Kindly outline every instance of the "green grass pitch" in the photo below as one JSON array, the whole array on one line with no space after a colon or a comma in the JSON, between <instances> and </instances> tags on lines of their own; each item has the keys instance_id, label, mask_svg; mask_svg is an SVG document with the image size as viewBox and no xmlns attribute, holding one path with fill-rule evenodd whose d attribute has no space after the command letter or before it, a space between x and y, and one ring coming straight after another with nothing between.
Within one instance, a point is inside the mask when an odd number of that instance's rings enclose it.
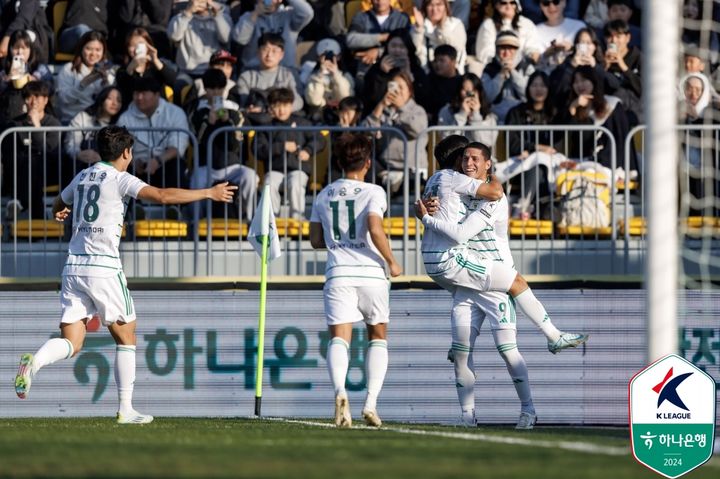
<instances>
[{"instance_id":1,"label":"green grass pitch","mask_svg":"<svg viewBox=\"0 0 720 479\"><path fill-rule=\"evenodd\" d=\"M311 421L203 418L157 418L153 424L142 426L119 426L111 419L0 419L0 477L210 477L374 479L397 478L575 478L628 479L660 477L637 463L630 454L627 429L565 428L538 428L532 431L518 432L509 427L492 426L470 429L446 426L389 423L379 430L358 427L348 430L335 430L326 419ZM708 463L685 476L689 478L720 478L720 464L716 456Z\"/></svg>"}]
</instances>

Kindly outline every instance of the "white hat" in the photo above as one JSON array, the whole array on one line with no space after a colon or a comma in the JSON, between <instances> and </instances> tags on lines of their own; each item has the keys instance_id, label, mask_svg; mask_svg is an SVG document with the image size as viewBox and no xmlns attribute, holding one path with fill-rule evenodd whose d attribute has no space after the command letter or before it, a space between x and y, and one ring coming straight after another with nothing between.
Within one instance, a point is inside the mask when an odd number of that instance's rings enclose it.
<instances>
[{"instance_id":1,"label":"white hat","mask_svg":"<svg viewBox=\"0 0 720 479\"><path fill-rule=\"evenodd\" d=\"M335 56L340 55L342 50L340 44L335 40L331 38L326 38L319 41L316 45L316 53L319 57L328 51L332 51Z\"/></svg>"}]
</instances>

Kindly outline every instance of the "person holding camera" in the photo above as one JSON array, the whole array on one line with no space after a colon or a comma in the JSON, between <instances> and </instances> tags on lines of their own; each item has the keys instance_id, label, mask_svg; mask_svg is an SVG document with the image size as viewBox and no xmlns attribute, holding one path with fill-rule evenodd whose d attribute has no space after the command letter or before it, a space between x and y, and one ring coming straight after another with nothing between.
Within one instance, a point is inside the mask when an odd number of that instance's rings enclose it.
<instances>
[{"instance_id":1,"label":"person holding camera","mask_svg":"<svg viewBox=\"0 0 720 479\"><path fill-rule=\"evenodd\" d=\"M210 57L217 50L229 42L232 25L230 17L225 5L209 0L190 0L186 9L172 17L168 26L168 35L171 41L175 42L177 49L176 62L180 70L196 78L207 70Z\"/></svg>"},{"instance_id":2,"label":"person holding camera","mask_svg":"<svg viewBox=\"0 0 720 479\"><path fill-rule=\"evenodd\" d=\"M316 50L318 54L318 61L311 75L305 88L305 95L306 103L311 110L318 111L326 106L337 107L340 101L344 98L354 94L354 79L350 74L342 70L340 65L341 57L341 48L339 42L328 38L317 43Z\"/></svg>"},{"instance_id":3,"label":"person holding camera","mask_svg":"<svg viewBox=\"0 0 720 479\"><path fill-rule=\"evenodd\" d=\"M628 114L628 120L631 128L643 121L642 86L641 68L642 64L642 55L639 48L630 46L631 34L628 23L622 20L614 20L607 23L604 29L607 48L604 59L604 66L606 71L617 79L618 86L614 88L611 84L606 92L620 98Z\"/></svg>"},{"instance_id":4,"label":"person holding camera","mask_svg":"<svg viewBox=\"0 0 720 479\"><path fill-rule=\"evenodd\" d=\"M466 73L461 78L459 85L452 100L439 111L438 118L438 126L473 126L473 130L467 131L453 130L442 131L442 137L444 138L453 134L458 134L466 137L471 141L475 141L491 146L495 144L498 133L494 128L497 124L497 116L491 112L491 107L488 101L480 78L472 73ZM491 130L484 130L488 126Z\"/></svg>"},{"instance_id":5,"label":"person holding camera","mask_svg":"<svg viewBox=\"0 0 720 479\"><path fill-rule=\"evenodd\" d=\"M107 43L104 35L97 31L89 31L82 36L78 44L73 61L65 64L61 69L56 80L57 101L56 106L59 110L62 124L67 125L73 117L93 104L96 95L105 87L115 83L115 72L108 58Z\"/></svg>"},{"instance_id":6,"label":"person holding camera","mask_svg":"<svg viewBox=\"0 0 720 479\"><path fill-rule=\"evenodd\" d=\"M567 0L541 0L539 5L546 21L536 24L536 40L543 52L540 58L538 69L542 70L549 74L559 65L563 62L570 53L573 47L573 40L580 29L586 27L584 21L565 17L565 11L567 4Z\"/></svg>"},{"instance_id":7,"label":"person holding camera","mask_svg":"<svg viewBox=\"0 0 720 479\"><path fill-rule=\"evenodd\" d=\"M167 60L159 58L158 52L150 35L146 29L139 27L131 31L128 35L125 43L124 58L124 63L118 71L116 80L123 99L123 110L127 109L132 99L132 87L135 79L151 76L157 80L162 86L173 88L178 78L178 73L174 65ZM167 99L164 90L162 95Z\"/></svg>"}]
</instances>

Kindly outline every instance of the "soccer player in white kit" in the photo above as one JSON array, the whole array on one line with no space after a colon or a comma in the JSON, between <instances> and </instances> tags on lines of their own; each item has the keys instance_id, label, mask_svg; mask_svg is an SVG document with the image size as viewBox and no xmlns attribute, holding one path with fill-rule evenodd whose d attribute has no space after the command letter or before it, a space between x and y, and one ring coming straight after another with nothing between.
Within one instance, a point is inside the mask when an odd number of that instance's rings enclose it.
<instances>
[{"instance_id":1,"label":"soccer player in white kit","mask_svg":"<svg viewBox=\"0 0 720 479\"><path fill-rule=\"evenodd\" d=\"M34 355L29 353L22 354L15 382L16 394L22 399L27 398L33 378L41 368L59 360L71 358L81 350L85 338L87 321L97 312L117 344L114 369L119 399L117 418L118 424L145 424L153 421L153 416L139 413L133 409L132 402L136 364L136 314L123 272L119 252L119 246L128 200L133 198L165 204L182 204L205 199L230 202L236 187L224 183L205 189L155 188L126 172L133 158L132 149L135 140L125 127L110 126L100 130L97 135L98 151L102 160L79 173L54 201L53 212L56 221L63 222L72 215L73 231L66 263L63 271L61 295L62 314L60 325L61 337L47 340Z\"/></svg>"},{"instance_id":2,"label":"soccer player in white kit","mask_svg":"<svg viewBox=\"0 0 720 479\"><path fill-rule=\"evenodd\" d=\"M345 385L349 362L348 353L353 324L363 320L366 324L369 342L366 358L367 395L362 414L366 424L376 427L382 426L377 410L376 402L384 381L388 363L387 336L387 325L389 321L389 286L384 267L387 262L390 275L395 277L401 274L401 267L394 258L382 221L387 207L386 193L380 186L363 182L371 166L372 142L363 134L345 134L340 138L338 161L344 172L344 177L325 187L318 195L313 205L310 227L310 242L315 249L327 248L326 281L324 288L324 308L331 338L327 353L327 364L335 395L335 423L337 427L351 427L352 419Z\"/></svg>"}]
</instances>

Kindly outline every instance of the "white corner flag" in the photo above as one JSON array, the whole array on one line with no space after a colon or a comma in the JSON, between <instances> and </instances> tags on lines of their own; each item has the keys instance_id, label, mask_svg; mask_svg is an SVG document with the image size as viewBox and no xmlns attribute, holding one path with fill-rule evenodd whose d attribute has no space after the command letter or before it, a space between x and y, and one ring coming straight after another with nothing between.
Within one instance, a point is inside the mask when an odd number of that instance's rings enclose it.
<instances>
[{"instance_id":1,"label":"white corner flag","mask_svg":"<svg viewBox=\"0 0 720 479\"><path fill-rule=\"evenodd\" d=\"M263 187L260 200L250 225L248 239L260 257L262 258L263 235L268 235L267 244L268 246L267 257L269 261L281 256L281 249L274 215L271 204L269 188L269 184Z\"/></svg>"}]
</instances>

